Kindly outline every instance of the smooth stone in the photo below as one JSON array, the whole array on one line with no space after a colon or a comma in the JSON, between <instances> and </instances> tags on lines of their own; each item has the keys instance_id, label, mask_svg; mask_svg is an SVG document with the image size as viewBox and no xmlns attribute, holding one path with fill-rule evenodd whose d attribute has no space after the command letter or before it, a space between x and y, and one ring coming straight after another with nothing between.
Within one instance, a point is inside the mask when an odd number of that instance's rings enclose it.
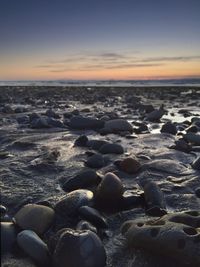
<instances>
[{"instance_id":1,"label":"smooth stone","mask_svg":"<svg viewBox=\"0 0 200 267\"><path fill-rule=\"evenodd\" d=\"M105 122L105 124L104 128L106 132L110 133L114 133L126 131L127 132L131 132L133 131L133 127L127 120L121 119L113 119L115 120L110 120Z\"/></svg>"},{"instance_id":2,"label":"smooth stone","mask_svg":"<svg viewBox=\"0 0 200 267\"><path fill-rule=\"evenodd\" d=\"M200 170L200 157L198 157L193 161L192 165L193 169Z\"/></svg>"},{"instance_id":3,"label":"smooth stone","mask_svg":"<svg viewBox=\"0 0 200 267\"><path fill-rule=\"evenodd\" d=\"M12 222L1 222L1 255L3 255L11 252L16 241L17 233L16 227L14 223Z\"/></svg>"},{"instance_id":4,"label":"smooth stone","mask_svg":"<svg viewBox=\"0 0 200 267\"><path fill-rule=\"evenodd\" d=\"M43 265L48 264L50 259L49 257L49 253L47 245L46 245L34 231L28 230L24 230L17 235L17 242L20 248L31 258L38 263Z\"/></svg>"},{"instance_id":5,"label":"smooth stone","mask_svg":"<svg viewBox=\"0 0 200 267\"><path fill-rule=\"evenodd\" d=\"M86 147L87 146L88 138L86 135L82 135L80 136L75 140L74 144L75 146Z\"/></svg>"},{"instance_id":6,"label":"smooth stone","mask_svg":"<svg viewBox=\"0 0 200 267\"><path fill-rule=\"evenodd\" d=\"M47 231L53 223L55 215L55 213L53 209L49 207L41 205L33 204L28 204L24 206L15 214L14 219L17 225L22 229L27 230L31 230L35 232L40 235Z\"/></svg>"},{"instance_id":7,"label":"smooth stone","mask_svg":"<svg viewBox=\"0 0 200 267\"><path fill-rule=\"evenodd\" d=\"M146 210L147 214L151 215L152 216L161 216L165 214L166 214L166 205L163 193L162 192L156 183L152 181L147 181L144 185L144 195L147 208Z\"/></svg>"},{"instance_id":8,"label":"smooth stone","mask_svg":"<svg viewBox=\"0 0 200 267\"><path fill-rule=\"evenodd\" d=\"M190 152L192 148L191 145L190 145L184 140L183 139L175 141L175 146L173 148L180 151L187 153L188 153Z\"/></svg>"},{"instance_id":9,"label":"smooth stone","mask_svg":"<svg viewBox=\"0 0 200 267\"><path fill-rule=\"evenodd\" d=\"M78 189L80 190L76 190L69 193L63 197L56 203L55 208L56 212L59 214L63 217L67 217L71 215L76 215L78 211L78 210L81 206L90 205L92 204L93 199L93 195L92 191L87 190L83 189Z\"/></svg>"},{"instance_id":10,"label":"smooth stone","mask_svg":"<svg viewBox=\"0 0 200 267\"><path fill-rule=\"evenodd\" d=\"M188 134L190 132L197 133L198 131L198 127L194 125L192 125L185 130Z\"/></svg>"},{"instance_id":11,"label":"smooth stone","mask_svg":"<svg viewBox=\"0 0 200 267\"><path fill-rule=\"evenodd\" d=\"M83 117L79 115L78 116L74 116L70 119L69 126L70 127L74 129L84 130L85 129L98 129L103 128L104 124L104 122L100 120L93 118L87 117Z\"/></svg>"},{"instance_id":12,"label":"smooth stone","mask_svg":"<svg viewBox=\"0 0 200 267\"><path fill-rule=\"evenodd\" d=\"M195 133L190 132L188 133L183 136L186 141L187 139L187 141L196 145L200 145L200 134L197 134Z\"/></svg>"},{"instance_id":13,"label":"smooth stone","mask_svg":"<svg viewBox=\"0 0 200 267\"><path fill-rule=\"evenodd\" d=\"M43 117L38 117L40 118L36 118L32 120L31 121L30 127L33 128L37 129L44 128L49 128L50 126L48 123L47 118Z\"/></svg>"},{"instance_id":14,"label":"smooth stone","mask_svg":"<svg viewBox=\"0 0 200 267\"><path fill-rule=\"evenodd\" d=\"M101 177L93 170L86 170L79 173L74 177L68 180L64 183L62 187L64 191L68 192L71 191L78 189L85 189L91 186L98 185L101 181Z\"/></svg>"},{"instance_id":15,"label":"smooth stone","mask_svg":"<svg viewBox=\"0 0 200 267\"><path fill-rule=\"evenodd\" d=\"M49 109L47 110L46 110L45 114L46 116L58 119L59 117L59 116L54 110L50 109Z\"/></svg>"},{"instance_id":16,"label":"smooth stone","mask_svg":"<svg viewBox=\"0 0 200 267\"><path fill-rule=\"evenodd\" d=\"M92 149L97 150L101 149L102 146L108 144L108 142L103 140L89 140L87 143L87 147L90 147Z\"/></svg>"},{"instance_id":17,"label":"smooth stone","mask_svg":"<svg viewBox=\"0 0 200 267\"><path fill-rule=\"evenodd\" d=\"M174 123L168 122L166 123L162 126L162 127L160 131L162 132L160 133L167 133L171 134L176 135L177 131L176 126Z\"/></svg>"},{"instance_id":18,"label":"smooth stone","mask_svg":"<svg viewBox=\"0 0 200 267\"><path fill-rule=\"evenodd\" d=\"M127 173L132 174L136 173L140 170L141 166L141 165L137 159L131 157L127 157L129 158L126 158L119 162L119 168L123 171Z\"/></svg>"},{"instance_id":19,"label":"smooth stone","mask_svg":"<svg viewBox=\"0 0 200 267\"><path fill-rule=\"evenodd\" d=\"M105 166L106 164L105 160L103 156L99 154L95 154L91 156L90 156L86 162L85 163L88 167L95 168L101 168Z\"/></svg>"},{"instance_id":20,"label":"smooth stone","mask_svg":"<svg viewBox=\"0 0 200 267\"><path fill-rule=\"evenodd\" d=\"M121 145L117 144L104 144L104 145L100 147L99 152L103 154L122 154L124 153L124 149Z\"/></svg>"},{"instance_id":21,"label":"smooth stone","mask_svg":"<svg viewBox=\"0 0 200 267\"><path fill-rule=\"evenodd\" d=\"M105 228L109 226L108 225L106 221L103 217L98 211L98 210L95 209L91 207L85 206L83 206L79 208L79 213L81 217L87 220L96 226L99 227Z\"/></svg>"},{"instance_id":22,"label":"smooth stone","mask_svg":"<svg viewBox=\"0 0 200 267\"><path fill-rule=\"evenodd\" d=\"M77 224L76 229L79 230L89 230L95 233L97 233L97 228L89 222L84 220L82 220Z\"/></svg>"},{"instance_id":23,"label":"smooth stone","mask_svg":"<svg viewBox=\"0 0 200 267\"><path fill-rule=\"evenodd\" d=\"M104 267L106 264L106 255L105 250L101 241L97 235L91 231L66 230L65 232L61 234L56 246L53 257L54 261L54 266L57 267Z\"/></svg>"},{"instance_id":24,"label":"smooth stone","mask_svg":"<svg viewBox=\"0 0 200 267\"><path fill-rule=\"evenodd\" d=\"M146 205L145 204L144 196L142 195L135 195L129 192L127 192L125 191L122 198L121 205L121 209L123 210L127 210L138 207Z\"/></svg>"},{"instance_id":25,"label":"smooth stone","mask_svg":"<svg viewBox=\"0 0 200 267\"><path fill-rule=\"evenodd\" d=\"M48 117L47 120L48 125L52 127L54 127L63 128L64 126L64 125L60 120L50 117Z\"/></svg>"},{"instance_id":26,"label":"smooth stone","mask_svg":"<svg viewBox=\"0 0 200 267\"><path fill-rule=\"evenodd\" d=\"M162 107L159 109L157 109L147 114L146 118L148 118L146 119L152 122L156 122L160 120L165 113L165 111Z\"/></svg>"},{"instance_id":27,"label":"smooth stone","mask_svg":"<svg viewBox=\"0 0 200 267\"><path fill-rule=\"evenodd\" d=\"M18 116L16 119L19 124L27 124L31 121L30 120L28 115L24 115L22 116Z\"/></svg>"},{"instance_id":28,"label":"smooth stone","mask_svg":"<svg viewBox=\"0 0 200 267\"><path fill-rule=\"evenodd\" d=\"M99 206L105 208L117 208L118 204L122 199L122 196L124 192L124 188L122 182L119 177L114 174L110 172L106 174L97 188L95 196L95 201L98 207Z\"/></svg>"}]
</instances>

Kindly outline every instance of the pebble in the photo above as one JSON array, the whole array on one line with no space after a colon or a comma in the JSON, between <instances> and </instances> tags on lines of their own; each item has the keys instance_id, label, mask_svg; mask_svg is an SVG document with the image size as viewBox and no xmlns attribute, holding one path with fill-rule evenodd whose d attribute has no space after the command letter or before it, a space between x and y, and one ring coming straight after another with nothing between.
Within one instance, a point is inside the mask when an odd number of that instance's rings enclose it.
<instances>
[{"instance_id":1,"label":"pebble","mask_svg":"<svg viewBox=\"0 0 200 267\"><path fill-rule=\"evenodd\" d=\"M104 267L106 264L106 255L105 250L101 241L97 235L93 232L88 230L81 231L69 229L65 231L61 235L57 243L54 253L53 257L54 261L56 267L94 267L92 266L99 267Z\"/></svg>"},{"instance_id":2,"label":"pebble","mask_svg":"<svg viewBox=\"0 0 200 267\"><path fill-rule=\"evenodd\" d=\"M93 170L85 170L79 173L74 177L66 181L62 186L63 190L67 192L69 192L78 189L85 189L91 186L98 185L101 181L101 177Z\"/></svg>"},{"instance_id":3,"label":"pebble","mask_svg":"<svg viewBox=\"0 0 200 267\"><path fill-rule=\"evenodd\" d=\"M168 133L174 135L176 135L177 131L176 126L174 123L168 122L166 123L162 126L162 127L160 131L162 132L160 133Z\"/></svg>"},{"instance_id":4,"label":"pebble","mask_svg":"<svg viewBox=\"0 0 200 267\"><path fill-rule=\"evenodd\" d=\"M56 212L63 217L67 217L71 215L77 215L78 209L82 206L88 205L89 207L92 203L93 199L93 195L92 191L87 190L83 189L78 189L80 190L76 190L69 193L65 196L63 197L56 203L55 208Z\"/></svg>"},{"instance_id":5,"label":"pebble","mask_svg":"<svg viewBox=\"0 0 200 267\"><path fill-rule=\"evenodd\" d=\"M137 159L131 157L127 157L129 158L126 158L119 162L119 168L123 171L129 174L134 174L138 172L140 170L141 166L141 165Z\"/></svg>"},{"instance_id":6,"label":"pebble","mask_svg":"<svg viewBox=\"0 0 200 267\"><path fill-rule=\"evenodd\" d=\"M80 136L75 140L74 145L77 146L83 147L87 146L88 138L86 135L82 135Z\"/></svg>"},{"instance_id":7,"label":"pebble","mask_svg":"<svg viewBox=\"0 0 200 267\"><path fill-rule=\"evenodd\" d=\"M116 133L125 131L127 132L131 132L131 133L133 132L133 128L131 124L126 120L122 119L113 119L115 120L110 120L105 122L104 130L108 133Z\"/></svg>"},{"instance_id":8,"label":"pebble","mask_svg":"<svg viewBox=\"0 0 200 267\"><path fill-rule=\"evenodd\" d=\"M48 248L47 246L34 231L28 230L24 230L17 235L17 242L20 248L31 258L36 262L39 264L44 265L48 264L50 260Z\"/></svg>"},{"instance_id":9,"label":"pebble","mask_svg":"<svg viewBox=\"0 0 200 267\"><path fill-rule=\"evenodd\" d=\"M160 109L156 109L153 111L147 114L146 118L148 118L146 119L152 122L158 122L162 117L165 113L165 110L161 107Z\"/></svg>"},{"instance_id":10,"label":"pebble","mask_svg":"<svg viewBox=\"0 0 200 267\"><path fill-rule=\"evenodd\" d=\"M14 219L17 225L22 229L27 230L31 230L35 232L40 235L47 231L53 223L55 215L55 213L53 209L49 207L41 205L33 204L28 204L24 206L15 214Z\"/></svg>"},{"instance_id":11,"label":"pebble","mask_svg":"<svg viewBox=\"0 0 200 267\"><path fill-rule=\"evenodd\" d=\"M0 216L4 216L6 214L7 210L5 206L1 205L0 206Z\"/></svg>"},{"instance_id":12,"label":"pebble","mask_svg":"<svg viewBox=\"0 0 200 267\"><path fill-rule=\"evenodd\" d=\"M79 208L79 213L81 217L87 220L93 224L97 227L105 228L109 226L108 225L106 221L103 217L98 211L98 210L95 209L91 207L85 206L83 206Z\"/></svg>"},{"instance_id":13,"label":"pebble","mask_svg":"<svg viewBox=\"0 0 200 267\"><path fill-rule=\"evenodd\" d=\"M83 117L79 115L78 116L74 116L70 119L69 126L70 127L73 129L83 130L86 129L91 129L95 130L98 129L103 128L104 124L104 122L100 120L93 118L87 117Z\"/></svg>"},{"instance_id":14,"label":"pebble","mask_svg":"<svg viewBox=\"0 0 200 267\"><path fill-rule=\"evenodd\" d=\"M124 149L121 145L117 144L104 144L104 145L100 147L99 152L103 154L122 154L124 153Z\"/></svg>"},{"instance_id":15,"label":"pebble","mask_svg":"<svg viewBox=\"0 0 200 267\"><path fill-rule=\"evenodd\" d=\"M86 162L85 164L89 167L94 168L101 168L105 166L106 164L104 156L103 156L99 154L95 154L91 156L90 156Z\"/></svg>"},{"instance_id":16,"label":"pebble","mask_svg":"<svg viewBox=\"0 0 200 267\"><path fill-rule=\"evenodd\" d=\"M107 208L117 208L118 204L122 199L122 196L124 192L124 188L122 182L118 176L117 177L114 173L108 172L110 173L106 173L106 174L97 188L95 196L95 200L97 205L106 209Z\"/></svg>"}]
</instances>

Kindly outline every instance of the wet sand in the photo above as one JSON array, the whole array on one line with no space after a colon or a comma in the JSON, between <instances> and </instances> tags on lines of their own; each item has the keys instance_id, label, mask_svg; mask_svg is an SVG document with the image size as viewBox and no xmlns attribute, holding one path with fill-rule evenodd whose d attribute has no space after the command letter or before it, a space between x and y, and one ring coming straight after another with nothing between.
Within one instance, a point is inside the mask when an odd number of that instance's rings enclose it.
<instances>
[{"instance_id":1,"label":"wet sand","mask_svg":"<svg viewBox=\"0 0 200 267\"><path fill-rule=\"evenodd\" d=\"M200 186L200 170L192 167L192 163L200 156L200 144L193 142L187 142L190 147L190 151L184 152L178 149L173 149L175 142L184 136L195 120L200 121L200 88L175 87L171 88L166 87L158 88L96 88L73 87L69 88L61 87L57 88L51 87L0 87L0 166L1 204L7 208L7 220L9 221L22 206L26 204L47 201L53 208L59 197L65 194L62 188L64 182L68 180L84 169L90 169L85 164L88 158L88 154L95 151L87 147L74 146L75 140L81 135L86 135L89 139L97 139L119 144L124 148L124 154L108 154L107 163L101 168L94 169L101 175L112 171L121 179L126 192L138 196L143 193L142 183L146 179L150 179L156 183L162 191L166 202L167 213L191 210L200 210L200 199L195 190ZM147 220L152 218L147 215L143 205L110 213L103 212L108 222L108 228L101 238L107 253L107 266L157 267L179 266L183 267L169 257L164 258L140 249L127 249L124 238L120 232L121 225L127 220L140 219ZM69 124L71 117L79 115L86 117L91 117L105 120L119 118L128 121L133 127L133 132L115 132L106 134L100 130L89 129L85 130L72 128ZM57 115L52 125L45 127L32 127L29 119L31 114L35 113L42 115L48 110L53 110ZM121 170L116 166L115 161L127 157L136 157L142 167L136 174L129 174ZM2 262L2 266L32 266L23 254L17 252L5 257ZM148 113L163 106L164 113L159 120L148 120ZM176 135L165 132L160 132L161 127L167 122L171 122L175 124L177 131ZM200 135L200 127L198 123L195 134ZM138 129L142 125L148 127Z\"/></svg>"}]
</instances>

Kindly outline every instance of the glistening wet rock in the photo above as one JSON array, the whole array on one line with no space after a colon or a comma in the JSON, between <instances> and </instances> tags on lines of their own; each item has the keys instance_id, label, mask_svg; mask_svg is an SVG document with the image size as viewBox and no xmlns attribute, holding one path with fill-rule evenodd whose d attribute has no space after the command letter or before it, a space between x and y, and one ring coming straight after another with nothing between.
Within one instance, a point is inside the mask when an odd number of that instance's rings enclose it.
<instances>
[{"instance_id":1,"label":"glistening wet rock","mask_svg":"<svg viewBox=\"0 0 200 267\"><path fill-rule=\"evenodd\" d=\"M83 206L79 208L79 213L81 217L89 221L93 224L98 227L106 228L108 226L106 221L103 217L98 211L98 210L95 209L91 207L85 206Z\"/></svg>"},{"instance_id":2,"label":"glistening wet rock","mask_svg":"<svg viewBox=\"0 0 200 267\"><path fill-rule=\"evenodd\" d=\"M91 191L82 189L80 189L71 192L62 197L56 204L55 207L55 211L60 215L63 217L67 217L71 215L77 215L78 210L81 206L85 206L86 205L91 206L93 201L93 194Z\"/></svg>"},{"instance_id":3,"label":"glistening wet rock","mask_svg":"<svg viewBox=\"0 0 200 267\"><path fill-rule=\"evenodd\" d=\"M17 234L17 230L15 224L11 222L1 222L1 255L3 255L11 252L16 241Z\"/></svg>"}]
</instances>

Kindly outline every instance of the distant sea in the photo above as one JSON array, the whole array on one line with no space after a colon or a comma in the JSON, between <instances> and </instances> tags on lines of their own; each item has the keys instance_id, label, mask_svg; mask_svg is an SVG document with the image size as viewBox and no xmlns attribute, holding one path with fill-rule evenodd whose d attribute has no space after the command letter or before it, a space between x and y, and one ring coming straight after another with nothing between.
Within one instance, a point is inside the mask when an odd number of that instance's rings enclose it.
<instances>
[{"instance_id":1,"label":"distant sea","mask_svg":"<svg viewBox=\"0 0 200 267\"><path fill-rule=\"evenodd\" d=\"M163 86L200 86L200 78L197 78L193 79L173 79L151 80L64 80L44 81L40 80L36 81L0 81L0 86L64 86L77 86L92 87L96 86L123 87L136 87L142 86L140 87Z\"/></svg>"}]
</instances>

